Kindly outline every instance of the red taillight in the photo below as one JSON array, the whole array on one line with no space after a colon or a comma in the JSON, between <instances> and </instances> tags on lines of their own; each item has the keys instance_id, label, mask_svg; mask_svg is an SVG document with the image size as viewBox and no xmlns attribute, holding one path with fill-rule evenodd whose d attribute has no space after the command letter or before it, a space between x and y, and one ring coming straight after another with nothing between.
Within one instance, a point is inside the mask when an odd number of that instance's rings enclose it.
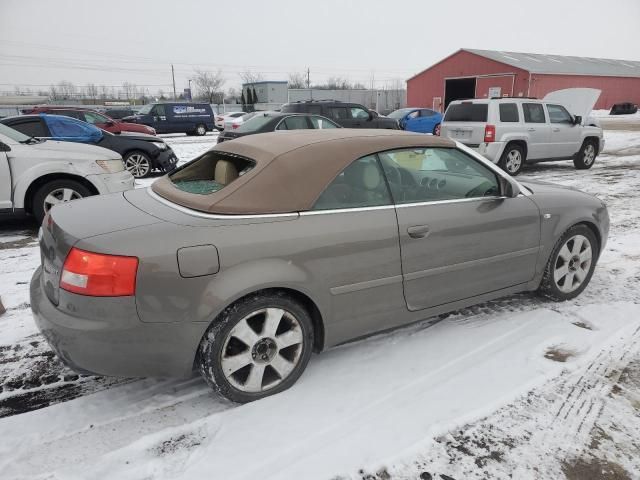
<instances>
[{"instance_id":1,"label":"red taillight","mask_svg":"<svg viewBox=\"0 0 640 480\"><path fill-rule=\"evenodd\" d=\"M239 128L239 124L234 124L236 123L232 124L232 129L236 129Z\"/></svg>"},{"instance_id":2,"label":"red taillight","mask_svg":"<svg viewBox=\"0 0 640 480\"><path fill-rule=\"evenodd\" d=\"M78 249L73 247L67 257L63 266L60 283L60 288L78 294L92 296L133 296L135 292L138 258L134 257L99 254Z\"/></svg>"},{"instance_id":3,"label":"red taillight","mask_svg":"<svg viewBox=\"0 0 640 480\"><path fill-rule=\"evenodd\" d=\"M493 125L486 125L485 127L484 140L485 143L490 143L495 141L495 126Z\"/></svg>"}]
</instances>

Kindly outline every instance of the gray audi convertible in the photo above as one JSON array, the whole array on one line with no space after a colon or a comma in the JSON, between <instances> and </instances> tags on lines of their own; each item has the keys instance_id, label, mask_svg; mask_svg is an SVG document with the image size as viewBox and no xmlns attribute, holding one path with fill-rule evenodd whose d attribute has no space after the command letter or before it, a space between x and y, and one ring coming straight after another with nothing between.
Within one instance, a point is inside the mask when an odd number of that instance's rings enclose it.
<instances>
[{"instance_id":1,"label":"gray audi convertible","mask_svg":"<svg viewBox=\"0 0 640 480\"><path fill-rule=\"evenodd\" d=\"M62 361L78 372L115 376L189 376L196 368L215 391L234 402L247 402L288 389L301 375L313 353L370 334L518 292L535 291L558 302L577 296L587 287L609 232L608 210L600 200L579 191L543 183L519 182L473 151L448 139L398 131L333 129L268 133L224 142L155 182L150 188L75 201L54 207L43 221L40 236L42 263L31 281L31 305L38 326Z\"/></svg>"}]
</instances>

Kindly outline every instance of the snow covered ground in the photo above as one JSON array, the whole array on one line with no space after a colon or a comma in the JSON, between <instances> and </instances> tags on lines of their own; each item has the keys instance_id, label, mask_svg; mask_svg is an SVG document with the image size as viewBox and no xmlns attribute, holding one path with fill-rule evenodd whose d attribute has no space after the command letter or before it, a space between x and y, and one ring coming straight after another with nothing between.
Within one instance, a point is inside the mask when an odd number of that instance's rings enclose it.
<instances>
[{"instance_id":1,"label":"snow covered ground","mask_svg":"<svg viewBox=\"0 0 640 480\"><path fill-rule=\"evenodd\" d=\"M589 288L575 300L557 305L530 295L515 295L332 350L314 357L298 384L282 394L241 407L215 397L198 377L186 380L140 379L111 379L76 375L61 365L36 330L29 312L28 281L39 260L34 226L16 221L0 228L0 297L7 311L0 318L0 478L231 479L443 479L498 478L537 479L640 478L640 190L640 134L639 130L606 130L607 149L590 171L575 171L571 162L541 164L527 168L522 176L573 186L597 195L608 203L612 222L610 237ZM166 138L183 162L215 145L215 134L202 138L170 136ZM154 179L137 182L144 187Z\"/></svg>"}]
</instances>

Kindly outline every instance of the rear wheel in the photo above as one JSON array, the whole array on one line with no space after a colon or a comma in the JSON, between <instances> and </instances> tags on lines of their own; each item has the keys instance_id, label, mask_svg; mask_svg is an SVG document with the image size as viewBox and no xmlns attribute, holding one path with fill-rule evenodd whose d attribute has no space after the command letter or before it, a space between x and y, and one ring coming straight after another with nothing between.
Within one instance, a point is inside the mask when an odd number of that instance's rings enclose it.
<instances>
[{"instance_id":1,"label":"rear wheel","mask_svg":"<svg viewBox=\"0 0 640 480\"><path fill-rule=\"evenodd\" d=\"M203 136L207 134L206 126L202 124L197 125L197 126L195 131L198 136Z\"/></svg>"},{"instance_id":2,"label":"rear wheel","mask_svg":"<svg viewBox=\"0 0 640 480\"><path fill-rule=\"evenodd\" d=\"M565 232L555 246L547 264L538 292L542 295L557 301L569 300L580 294L587 286L592 276L599 251L598 241L592 230L584 225L576 225Z\"/></svg>"},{"instance_id":3,"label":"rear wheel","mask_svg":"<svg viewBox=\"0 0 640 480\"><path fill-rule=\"evenodd\" d=\"M34 194L32 205L32 212L38 223L41 223L45 215L53 206L93 195L91 191L84 185L74 180L64 179L50 181L40 187Z\"/></svg>"},{"instance_id":4,"label":"rear wheel","mask_svg":"<svg viewBox=\"0 0 640 480\"><path fill-rule=\"evenodd\" d=\"M306 367L311 356L313 343L313 329L310 316L302 306L285 294L276 292L249 296L228 307L215 321L205 334L199 347L198 364L201 375L216 392L234 402L247 403L286 390L296 382Z\"/></svg>"},{"instance_id":5,"label":"rear wheel","mask_svg":"<svg viewBox=\"0 0 640 480\"><path fill-rule=\"evenodd\" d=\"M593 140L585 140L580 150L577 155L574 159L574 165L576 169L590 169L593 165L595 163L595 159L597 155L597 143Z\"/></svg>"},{"instance_id":6,"label":"rear wheel","mask_svg":"<svg viewBox=\"0 0 640 480\"><path fill-rule=\"evenodd\" d=\"M151 161L147 154L140 151L134 151L126 154L124 160L125 167L136 179L145 178L151 173L152 167Z\"/></svg>"},{"instance_id":7,"label":"rear wheel","mask_svg":"<svg viewBox=\"0 0 640 480\"><path fill-rule=\"evenodd\" d=\"M505 148L499 162L499 166L508 173L513 176L518 175L521 171L525 161L524 149L519 144L508 144Z\"/></svg>"}]
</instances>

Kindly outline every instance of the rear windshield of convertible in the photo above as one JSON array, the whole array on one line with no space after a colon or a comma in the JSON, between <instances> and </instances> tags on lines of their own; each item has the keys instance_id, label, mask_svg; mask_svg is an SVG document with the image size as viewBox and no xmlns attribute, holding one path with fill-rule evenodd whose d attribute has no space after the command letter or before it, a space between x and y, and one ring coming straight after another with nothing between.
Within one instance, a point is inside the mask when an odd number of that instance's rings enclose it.
<instances>
[{"instance_id":1,"label":"rear windshield of convertible","mask_svg":"<svg viewBox=\"0 0 640 480\"><path fill-rule=\"evenodd\" d=\"M243 157L223 152L211 151L171 173L169 179L177 189L188 193L206 195L214 193L222 189L229 184L252 169L255 165L254 161Z\"/></svg>"}]
</instances>

